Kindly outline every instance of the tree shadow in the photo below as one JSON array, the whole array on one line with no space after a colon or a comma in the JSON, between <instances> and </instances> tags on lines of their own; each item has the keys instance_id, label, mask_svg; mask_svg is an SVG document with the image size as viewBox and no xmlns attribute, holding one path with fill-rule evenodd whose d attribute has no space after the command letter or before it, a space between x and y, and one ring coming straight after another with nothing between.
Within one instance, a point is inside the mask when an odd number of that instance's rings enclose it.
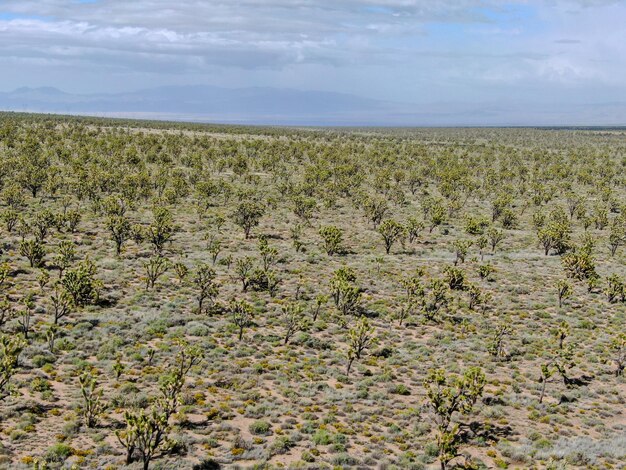
<instances>
[{"instance_id":1,"label":"tree shadow","mask_svg":"<svg viewBox=\"0 0 626 470\"><path fill-rule=\"evenodd\" d=\"M189 430L201 429L205 429L209 423L208 419L201 421L196 422L190 421L186 419L186 420L183 421L179 423L179 425L182 429Z\"/></svg>"},{"instance_id":2,"label":"tree shadow","mask_svg":"<svg viewBox=\"0 0 626 470\"><path fill-rule=\"evenodd\" d=\"M594 377L595 376L583 375L582 376L573 378L568 378L566 385L570 388L576 386L584 386L588 385L593 381Z\"/></svg>"},{"instance_id":3,"label":"tree shadow","mask_svg":"<svg viewBox=\"0 0 626 470\"><path fill-rule=\"evenodd\" d=\"M114 307L119 301L119 299L117 298L106 296L108 297L103 297L99 298L96 304L98 306L102 308L107 308Z\"/></svg>"},{"instance_id":4,"label":"tree shadow","mask_svg":"<svg viewBox=\"0 0 626 470\"><path fill-rule=\"evenodd\" d=\"M506 405L506 403L502 398L494 396L483 397L482 402L486 405L490 406L499 405Z\"/></svg>"},{"instance_id":5,"label":"tree shadow","mask_svg":"<svg viewBox=\"0 0 626 470\"><path fill-rule=\"evenodd\" d=\"M12 412L22 414L27 413L31 413L37 416L43 416L55 408L55 404L44 404L32 401L28 400L30 401L22 402L17 404L13 407Z\"/></svg>"},{"instance_id":6,"label":"tree shadow","mask_svg":"<svg viewBox=\"0 0 626 470\"><path fill-rule=\"evenodd\" d=\"M467 443L472 440L479 438L487 442L496 442L503 438L507 438L514 434L512 427L507 425L502 426L495 424L487 424L476 421L474 421L468 424L462 424L460 427L459 436L462 442Z\"/></svg>"},{"instance_id":7,"label":"tree shadow","mask_svg":"<svg viewBox=\"0 0 626 470\"><path fill-rule=\"evenodd\" d=\"M219 470L222 468L220 464L214 460L210 459L209 460L205 460L197 464L195 464L192 468L192 470Z\"/></svg>"},{"instance_id":8,"label":"tree shadow","mask_svg":"<svg viewBox=\"0 0 626 470\"><path fill-rule=\"evenodd\" d=\"M266 237L267 239L274 240L283 240L284 238L281 234L275 233L271 233L267 234L263 234L262 236ZM259 237L256 238L260 238L260 235Z\"/></svg>"}]
</instances>

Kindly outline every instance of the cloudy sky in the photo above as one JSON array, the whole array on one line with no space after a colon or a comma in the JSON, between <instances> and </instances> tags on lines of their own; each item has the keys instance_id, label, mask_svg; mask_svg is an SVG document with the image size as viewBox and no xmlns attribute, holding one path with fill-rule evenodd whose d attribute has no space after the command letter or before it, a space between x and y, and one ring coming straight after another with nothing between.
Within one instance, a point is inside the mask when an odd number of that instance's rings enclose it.
<instances>
[{"instance_id":1,"label":"cloudy sky","mask_svg":"<svg viewBox=\"0 0 626 470\"><path fill-rule=\"evenodd\" d=\"M205 84L232 87L264 86L354 93L369 98L406 103L522 104L544 108L571 105L591 107L626 101L626 0L545 0L507 1L483 0L69 0L0 0L0 92L23 86L52 86L74 93L127 91L162 85Z\"/></svg>"}]
</instances>

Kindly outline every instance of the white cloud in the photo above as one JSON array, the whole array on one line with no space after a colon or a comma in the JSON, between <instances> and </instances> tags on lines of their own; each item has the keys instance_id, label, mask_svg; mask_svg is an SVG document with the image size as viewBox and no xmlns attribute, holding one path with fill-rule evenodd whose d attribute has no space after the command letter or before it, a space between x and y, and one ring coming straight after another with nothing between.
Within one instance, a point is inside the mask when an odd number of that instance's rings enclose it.
<instances>
[{"instance_id":1,"label":"white cloud","mask_svg":"<svg viewBox=\"0 0 626 470\"><path fill-rule=\"evenodd\" d=\"M538 97L584 100L591 96L608 96L617 89L626 90L626 31L622 25L626 12L626 2L613 0L336 0L98 0L84 4L71 0L6 0L0 3L0 60L12 66L0 79L0 88L23 85L54 85L68 89L103 89L179 83L207 82L222 85L278 85L354 92L387 99L417 101L429 99L478 100L490 95L503 100L522 93Z\"/></svg>"}]
</instances>

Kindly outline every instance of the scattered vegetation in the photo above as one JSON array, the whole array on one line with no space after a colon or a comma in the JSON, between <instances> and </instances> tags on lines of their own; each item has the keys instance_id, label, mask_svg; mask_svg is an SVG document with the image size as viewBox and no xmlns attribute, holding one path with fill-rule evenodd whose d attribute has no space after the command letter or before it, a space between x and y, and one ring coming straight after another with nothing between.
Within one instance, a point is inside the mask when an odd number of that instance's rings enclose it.
<instances>
[{"instance_id":1,"label":"scattered vegetation","mask_svg":"<svg viewBox=\"0 0 626 470\"><path fill-rule=\"evenodd\" d=\"M380 468L623 468L626 462L623 450L626 288L625 153L623 129L469 129L278 129L5 114L0 116L0 411L2 419L0 466L12 468Z\"/></svg>"}]
</instances>

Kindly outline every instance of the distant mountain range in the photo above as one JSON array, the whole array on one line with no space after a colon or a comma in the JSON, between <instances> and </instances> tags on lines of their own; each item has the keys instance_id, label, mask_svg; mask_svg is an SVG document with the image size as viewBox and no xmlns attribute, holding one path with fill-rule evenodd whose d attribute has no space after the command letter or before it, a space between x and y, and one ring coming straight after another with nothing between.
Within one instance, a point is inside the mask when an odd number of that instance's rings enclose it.
<instances>
[{"instance_id":1,"label":"distant mountain range","mask_svg":"<svg viewBox=\"0 0 626 470\"><path fill-rule=\"evenodd\" d=\"M354 95L338 93L257 87L232 89L209 86L167 86L123 93L91 94L70 94L52 87L32 88L23 87L10 92L0 93L0 109L20 111L120 116L190 120L273 124L318 124L322 123L343 124L384 122L394 110L401 105L363 98Z\"/></svg>"},{"instance_id":2,"label":"distant mountain range","mask_svg":"<svg viewBox=\"0 0 626 470\"><path fill-rule=\"evenodd\" d=\"M200 85L196 86L167 86L122 93L71 94L52 87L31 88L25 87L9 92L0 92L0 110L156 119L230 123L290 125L374 125L408 126L485 125L545 125L550 126L599 125L626 125L626 103L618 102L582 105L578 104L554 104L521 102L515 105L505 105L501 103L486 103L480 104L441 102L417 105L374 100L350 94L265 87L227 88Z\"/></svg>"}]
</instances>

